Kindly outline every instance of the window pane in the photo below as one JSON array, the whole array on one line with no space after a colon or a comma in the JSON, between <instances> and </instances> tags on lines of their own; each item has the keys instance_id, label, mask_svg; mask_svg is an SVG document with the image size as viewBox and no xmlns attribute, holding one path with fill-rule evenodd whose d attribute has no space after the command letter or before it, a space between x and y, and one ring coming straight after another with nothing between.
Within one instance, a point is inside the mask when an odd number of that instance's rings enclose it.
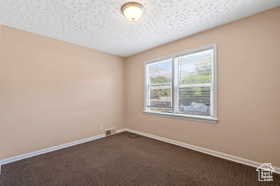
<instances>
[{"instance_id":1,"label":"window pane","mask_svg":"<svg viewBox=\"0 0 280 186\"><path fill-rule=\"evenodd\" d=\"M215 47L212 47L207 49L185 54L181 56L171 57L168 59L154 62L145 65L145 101L146 111L157 112L163 112L185 115L188 117L192 115L197 117L198 116L210 116L214 118L216 117L215 101L215 91L216 87L215 82L215 77L212 77L215 65L214 63Z\"/></svg>"},{"instance_id":2,"label":"window pane","mask_svg":"<svg viewBox=\"0 0 280 186\"><path fill-rule=\"evenodd\" d=\"M148 72L149 80L151 85L169 85L171 84L172 74L172 61L171 59L167 59L156 63L150 64L148 66Z\"/></svg>"},{"instance_id":3,"label":"window pane","mask_svg":"<svg viewBox=\"0 0 280 186\"><path fill-rule=\"evenodd\" d=\"M212 50L208 50L199 52L193 54L189 54L184 56L177 57L178 64L179 70L178 74L179 76L179 84L196 84L211 83L211 66L213 58L213 49L210 49Z\"/></svg>"},{"instance_id":4,"label":"window pane","mask_svg":"<svg viewBox=\"0 0 280 186\"><path fill-rule=\"evenodd\" d=\"M210 87L187 87L185 88L179 88L179 112L188 114L192 115L200 115L209 116L210 114Z\"/></svg>"},{"instance_id":5,"label":"window pane","mask_svg":"<svg viewBox=\"0 0 280 186\"><path fill-rule=\"evenodd\" d=\"M156 112L170 112L172 111L171 106L171 88L159 88L153 89L153 87L150 91L150 110Z\"/></svg>"}]
</instances>

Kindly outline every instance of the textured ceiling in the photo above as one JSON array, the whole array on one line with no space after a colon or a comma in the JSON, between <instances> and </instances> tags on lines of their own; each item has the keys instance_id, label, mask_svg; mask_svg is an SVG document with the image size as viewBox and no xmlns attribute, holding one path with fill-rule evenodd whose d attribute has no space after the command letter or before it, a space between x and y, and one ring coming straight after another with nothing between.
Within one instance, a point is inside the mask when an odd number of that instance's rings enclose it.
<instances>
[{"instance_id":1,"label":"textured ceiling","mask_svg":"<svg viewBox=\"0 0 280 186\"><path fill-rule=\"evenodd\" d=\"M2 24L69 42L92 48L119 56L129 56L148 49L192 34L201 31L245 17L280 5L280 0L134 0L144 5L144 14L140 21L136 22L129 22L124 18L120 12L120 7L128 0L0 0L0 24Z\"/></svg>"}]
</instances>

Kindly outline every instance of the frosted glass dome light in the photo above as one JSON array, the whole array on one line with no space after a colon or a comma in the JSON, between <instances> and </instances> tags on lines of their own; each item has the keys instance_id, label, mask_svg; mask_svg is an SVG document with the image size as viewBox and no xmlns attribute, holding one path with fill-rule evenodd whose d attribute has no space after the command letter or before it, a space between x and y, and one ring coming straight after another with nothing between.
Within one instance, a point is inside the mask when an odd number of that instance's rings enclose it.
<instances>
[{"instance_id":1,"label":"frosted glass dome light","mask_svg":"<svg viewBox=\"0 0 280 186\"><path fill-rule=\"evenodd\" d=\"M134 22L140 19L142 15L143 11L143 5L139 3L135 2L127 2L129 3L125 3L121 8L121 10L124 16L130 21Z\"/></svg>"}]
</instances>

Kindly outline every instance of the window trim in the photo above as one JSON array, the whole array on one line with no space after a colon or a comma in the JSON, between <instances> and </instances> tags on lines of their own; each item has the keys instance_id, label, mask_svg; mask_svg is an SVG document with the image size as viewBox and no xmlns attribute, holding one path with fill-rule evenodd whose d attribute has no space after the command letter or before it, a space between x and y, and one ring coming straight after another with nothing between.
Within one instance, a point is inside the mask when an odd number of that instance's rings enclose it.
<instances>
[{"instance_id":1,"label":"window trim","mask_svg":"<svg viewBox=\"0 0 280 186\"><path fill-rule=\"evenodd\" d=\"M216 44L213 44L205 46L196 49L186 50L182 52L177 53L162 57L151 60L144 62L144 113L161 115L163 116L167 116L184 118L197 121L209 121L212 123L216 123L218 120L218 99L217 101L218 95L218 74L217 53L217 48ZM147 77L148 73L146 67L149 64L172 58L172 67L174 70L175 61L174 63L174 58L199 52L207 50L211 50L209 49L213 49L212 78L211 95L210 99L212 107L211 112L213 112L212 116L186 115L188 114L173 113L157 112L147 111L148 92L148 79ZM173 79L172 88L172 107L173 105L175 100L173 95L176 88L175 89L174 81L175 73L173 69L172 72L172 81Z\"/></svg>"}]
</instances>

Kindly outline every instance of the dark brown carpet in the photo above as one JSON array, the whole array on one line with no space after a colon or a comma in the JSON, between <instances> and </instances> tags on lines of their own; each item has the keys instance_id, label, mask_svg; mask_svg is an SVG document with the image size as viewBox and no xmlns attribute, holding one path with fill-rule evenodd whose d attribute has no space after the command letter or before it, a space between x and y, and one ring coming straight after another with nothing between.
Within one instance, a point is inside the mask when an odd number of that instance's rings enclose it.
<instances>
[{"instance_id":1,"label":"dark brown carpet","mask_svg":"<svg viewBox=\"0 0 280 186\"><path fill-rule=\"evenodd\" d=\"M20 161L3 166L0 178L0 186L99 186L119 185L124 186L128 185L161 186L183 185L190 186L243 186L266 185L280 185L280 180L279 175L274 174L274 182L270 183L263 183L257 182L257 176L255 168L250 167L197 152L140 136L136 137L129 137L129 133L122 133L113 136L69 148Z\"/></svg>"}]
</instances>

